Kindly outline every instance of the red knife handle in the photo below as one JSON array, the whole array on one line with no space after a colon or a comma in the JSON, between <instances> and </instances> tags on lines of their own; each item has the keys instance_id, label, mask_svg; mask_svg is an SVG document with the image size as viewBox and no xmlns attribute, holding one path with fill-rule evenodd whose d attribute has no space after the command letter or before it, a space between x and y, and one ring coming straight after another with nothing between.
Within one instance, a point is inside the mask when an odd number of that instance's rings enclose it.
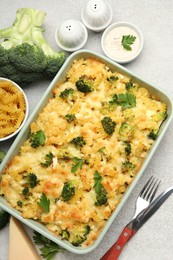
<instances>
[{"instance_id":1,"label":"red knife handle","mask_svg":"<svg viewBox=\"0 0 173 260\"><path fill-rule=\"evenodd\" d=\"M115 243L106 253L101 259L102 260L117 260L124 247L129 240L136 232L134 229L130 229L126 226L123 230L118 239Z\"/></svg>"}]
</instances>

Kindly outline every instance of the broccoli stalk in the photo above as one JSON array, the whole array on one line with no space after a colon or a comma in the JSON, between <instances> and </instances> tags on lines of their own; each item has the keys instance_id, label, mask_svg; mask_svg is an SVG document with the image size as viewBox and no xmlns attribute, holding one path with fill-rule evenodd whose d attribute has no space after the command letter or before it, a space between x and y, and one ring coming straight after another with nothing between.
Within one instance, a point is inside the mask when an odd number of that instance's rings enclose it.
<instances>
[{"instance_id":1,"label":"broccoli stalk","mask_svg":"<svg viewBox=\"0 0 173 260\"><path fill-rule=\"evenodd\" d=\"M42 33L43 31L42 25L44 21L45 12L37 10L30 8L22 8L17 10L16 17L15 21L11 27L3 29L0 29L0 39L6 39L0 43L0 59L2 60L0 70L0 76L9 78L19 84L25 85L38 79L43 78L50 78L54 77L64 62L65 60L65 52L56 52L47 42Z\"/></svg>"}]
</instances>

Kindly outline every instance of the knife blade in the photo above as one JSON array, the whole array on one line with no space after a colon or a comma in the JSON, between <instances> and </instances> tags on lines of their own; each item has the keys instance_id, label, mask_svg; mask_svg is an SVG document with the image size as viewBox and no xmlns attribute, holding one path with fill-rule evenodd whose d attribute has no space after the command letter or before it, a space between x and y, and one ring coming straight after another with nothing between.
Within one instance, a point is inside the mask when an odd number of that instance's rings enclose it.
<instances>
[{"instance_id":1,"label":"knife blade","mask_svg":"<svg viewBox=\"0 0 173 260\"><path fill-rule=\"evenodd\" d=\"M149 206L140 213L138 214L136 218L129 222L129 224L125 227L118 240L106 253L101 259L102 260L117 260L122 250L125 245L134 235L143 225L161 206L173 192L173 186L171 186L163 192L150 203Z\"/></svg>"},{"instance_id":2,"label":"knife blade","mask_svg":"<svg viewBox=\"0 0 173 260\"><path fill-rule=\"evenodd\" d=\"M156 212L167 199L173 192L173 186L171 187L170 187L165 191L163 192L151 202L147 208L140 213L139 213L134 222L132 226L136 231L139 230L148 219Z\"/></svg>"}]
</instances>

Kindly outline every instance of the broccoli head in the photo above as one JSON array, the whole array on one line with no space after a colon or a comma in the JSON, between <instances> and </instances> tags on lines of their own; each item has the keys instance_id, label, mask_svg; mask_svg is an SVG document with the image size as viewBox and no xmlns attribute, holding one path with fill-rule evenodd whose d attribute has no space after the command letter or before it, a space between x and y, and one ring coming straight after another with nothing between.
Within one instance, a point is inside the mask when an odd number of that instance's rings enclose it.
<instances>
[{"instance_id":1,"label":"broccoli head","mask_svg":"<svg viewBox=\"0 0 173 260\"><path fill-rule=\"evenodd\" d=\"M42 25L44 21L45 12L37 10L30 8L22 8L17 10L16 17L15 21L12 26L8 28L0 29L0 39L4 39L4 41L0 43L0 57L1 61L0 74L1 77L7 77L21 85L25 85L36 80L43 78L50 78L54 77L64 62L66 58L65 52L56 52L47 42L44 37L42 33L43 32Z\"/></svg>"},{"instance_id":2,"label":"broccoli head","mask_svg":"<svg viewBox=\"0 0 173 260\"><path fill-rule=\"evenodd\" d=\"M87 236L89 233L91 229L89 225L84 226L80 231L79 229L78 233L74 234L74 236L72 241L72 245L76 246L80 246L87 238Z\"/></svg>"},{"instance_id":3,"label":"broccoli head","mask_svg":"<svg viewBox=\"0 0 173 260\"><path fill-rule=\"evenodd\" d=\"M62 238L62 239L67 240L69 240L70 234L68 230L66 229L64 230L62 230L60 234Z\"/></svg>"},{"instance_id":4,"label":"broccoli head","mask_svg":"<svg viewBox=\"0 0 173 260\"><path fill-rule=\"evenodd\" d=\"M75 194L75 187L72 181L69 181L65 183L63 188L61 196L62 196L63 201L69 201Z\"/></svg>"},{"instance_id":5,"label":"broccoli head","mask_svg":"<svg viewBox=\"0 0 173 260\"><path fill-rule=\"evenodd\" d=\"M0 211L0 230L3 228L8 224L10 216L9 213L5 212L7 211L1 210Z\"/></svg>"},{"instance_id":6,"label":"broccoli head","mask_svg":"<svg viewBox=\"0 0 173 260\"><path fill-rule=\"evenodd\" d=\"M79 91L84 93L88 93L92 91L93 91L93 80L88 77L85 75L84 75L80 77L76 83L75 83L78 90Z\"/></svg>"},{"instance_id":7,"label":"broccoli head","mask_svg":"<svg viewBox=\"0 0 173 260\"><path fill-rule=\"evenodd\" d=\"M61 90L59 97L63 99L67 99L66 98L74 93L74 89L72 88L68 88L70 89L66 89L62 91Z\"/></svg>"},{"instance_id":8,"label":"broccoli head","mask_svg":"<svg viewBox=\"0 0 173 260\"><path fill-rule=\"evenodd\" d=\"M69 124L70 123L73 122L76 118L77 117L73 114L67 114L66 113L65 118Z\"/></svg>"},{"instance_id":9,"label":"broccoli head","mask_svg":"<svg viewBox=\"0 0 173 260\"><path fill-rule=\"evenodd\" d=\"M129 124L124 122L124 123L121 124L119 131L120 136L121 140L127 140L132 136L134 131L134 127L133 126Z\"/></svg>"},{"instance_id":10,"label":"broccoli head","mask_svg":"<svg viewBox=\"0 0 173 260\"><path fill-rule=\"evenodd\" d=\"M102 126L104 130L108 135L112 135L115 130L116 123L109 117L104 117L101 121Z\"/></svg>"},{"instance_id":11,"label":"broccoli head","mask_svg":"<svg viewBox=\"0 0 173 260\"><path fill-rule=\"evenodd\" d=\"M108 81L111 83L113 83L117 81L118 79L118 77L114 75L111 75L111 76L107 78L107 82Z\"/></svg>"},{"instance_id":12,"label":"broccoli head","mask_svg":"<svg viewBox=\"0 0 173 260\"><path fill-rule=\"evenodd\" d=\"M128 160L126 160L126 161L122 163L122 171L123 173L127 172L131 172L135 169L135 165L133 163Z\"/></svg>"},{"instance_id":13,"label":"broccoli head","mask_svg":"<svg viewBox=\"0 0 173 260\"><path fill-rule=\"evenodd\" d=\"M124 142L125 146L125 152L127 156L131 154L131 145L129 141L126 141Z\"/></svg>"},{"instance_id":14,"label":"broccoli head","mask_svg":"<svg viewBox=\"0 0 173 260\"><path fill-rule=\"evenodd\" d=\"M81 136L74 138L69 142L72 144L76 147L78 148L79 147L83 147L86 143L84 139L82 138L84 137L79 137Z\"/></svg>"},{"instance_id":15,"label":"broccoli head","mask_svg":"<svg viewBox=\"0 0 173 260\"><path fill-rule=\"evenodd\" d=\"M153 140L156 140L158 136L158 132L153 130L152 129L148 135L149 138Z\"/></svg>"}]
</instances>

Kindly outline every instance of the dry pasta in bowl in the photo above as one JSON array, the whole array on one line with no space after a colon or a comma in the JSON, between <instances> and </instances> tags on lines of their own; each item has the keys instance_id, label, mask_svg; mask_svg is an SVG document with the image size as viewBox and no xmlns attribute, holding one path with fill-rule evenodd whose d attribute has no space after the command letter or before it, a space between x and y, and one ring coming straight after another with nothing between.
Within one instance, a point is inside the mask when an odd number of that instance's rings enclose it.
<instances>
[{"instance_id":1,"label":"dry pasta in bowl","mask_svg":"<svg viewBox=\"0 0 173 260\"><path fill-rule=\"evenodd\" d=\"M12 137L18 133L24 124L27 118L28 114L28 104L26 96L22 89L14 82L5 78L0 78L0 141L3 141L8 139Z\"/></svg>"}]
</instances>

